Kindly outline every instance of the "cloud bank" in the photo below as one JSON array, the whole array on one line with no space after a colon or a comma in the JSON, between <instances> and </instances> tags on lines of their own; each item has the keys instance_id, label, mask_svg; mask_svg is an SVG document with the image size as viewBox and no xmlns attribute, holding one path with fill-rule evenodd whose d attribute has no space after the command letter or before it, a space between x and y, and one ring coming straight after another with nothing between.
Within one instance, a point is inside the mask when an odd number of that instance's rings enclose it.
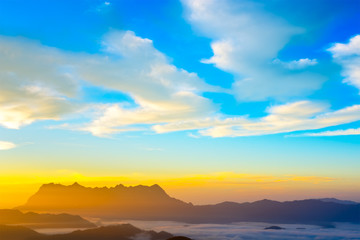
<instances>
[{"instance_id":1,"label":"cloud bank","mask_svg":"<svg viewBox=\"0 0 360 240\"><path fill-rule=\"evenodd\" d=\"M17 129L38 120L57 120L71 114L76 116L86 109L89 122L77 127L66 123L66 129L87 131L96 136L105 136L126 131L147 131L152 130L158 133L189 130L197 130L200 135L215 137L227 137L263 135L317 129L349 123L360 120L360 105L354 105L335 111L331 110L327 103L305 100L274 105L267 108L265 117L253 118L246 116L228 116L219 112L217 106L209 99L202 96L202 92L223 90L209 85L194 73L190 73L171 64L164 54L155 49L151 40L139 37L130 31L112 31L104 37L102 54L79 54L64 52L24 40L1 38L0 53L10 61L2 60L0 72L2 85L0 103L0 125L9 128ZM102 104L89 102L80 104L83 82L91 85L128 94L135 103L122 103ZM341 55L339 50L333 50L334 54ZM349 50L341 50L347 54Z\"/></svg>"},{"instance_id":2,"label":"cloud bank","mask_svg":"<svg viewBox=\"0 0 360 240\"><path fill-rule=\"evenodd\" d=\"M280 224L279 226L283 227L283 230L264 230L264 228L274 225L270 223L245 223L221 224L186 224L174 222L157 222L135 221L129 221L129 223L140 228L151 229L158 231L167 231L175 235L184 235L194 239L205 240L245 240L256 239L279 240L294 240L298 239L307 240L332 240L359 239L359 232L357 224L336 224L336 228L332 229L325 229L319 226L295 224Z\"/></svg>"},{"instance_id":3,"label":"cloud bank","mask_svg":"<svg viewBox=\"0 0 360 240\"><path fill-rule=\"evenodd\" d=\"M36 42L20 38L0 37L0 125L6 128L17 129L40 120L70 120L65 123L49 129L62 128L88 132L96 136L103 137L126 131L152 131L156 133L165 133L177 131L197 131L193 136L228 137L253 136L319 129L360 121L360 105L349 106L336 110L331 109L327 102L306 100L305 95L318 89L326 79L312 71L312 67L319 64L318 60L307 58L283 60L278 57L279 53L294 36L304 33L304 29L292 25L279 17L266 12L261 4L247 1L182 0L186 10L186 18L196 31L212 39L211 45L213 56L202 61L234 75L235 80L230 90L210 85L196 74L176 67L166 55L155 48L151 39L141 37L130 31L111 31L102 38L101 51L96 54L66 52L61 50L44 46ZM205 92L229 92L240 101L259 101L277 99L276 103L266 108L264 117L234 116L223 114L218 105L208 98L204 97ZM343 67L344 81L360 89L360 35L350 38L349 43L337 43L328 49L334 60ZM86 85L124 94L130 97L130 102L101 103L82 100ZM355 135L356 129L309 134L303 136L320 136ZM72 124L70 117L82 121L79 125Z\"/></svg>"}]
</instances>

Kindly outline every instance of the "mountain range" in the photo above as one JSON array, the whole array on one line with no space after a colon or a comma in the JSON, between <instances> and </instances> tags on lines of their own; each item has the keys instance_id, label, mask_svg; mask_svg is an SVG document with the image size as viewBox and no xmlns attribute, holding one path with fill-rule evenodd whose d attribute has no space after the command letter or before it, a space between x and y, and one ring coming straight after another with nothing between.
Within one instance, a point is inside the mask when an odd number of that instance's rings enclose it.
<instances>
[{"instance_id":1,"label":"mountain range","mask_svg":"<svg viewBox=\"0 0 360 240\"><path fill-rule=\"evenodd\" d=\"M84 216L113 218L134 219L145 219L150 220L163 219L167 219L178 216L180 211L188 209L191 205L171 197L158 185L154 185L149 187L140 185L133 187L127 187L120 185L110 188L105 187L101 188L90 188L82 186L77 183L67 186L51 183L41 186L37 193L30 197L25 205L18 207L19 210L28 211L59 213L65 212Z\"/></svg>"},{"instance_id":2,"label":"mountain range","mask_svg":"<svg viewBox=\"0 0 360 240\"><path fill-rule=\"evenodd\" d=\"M21 226L12 226L0 225L0 239L3 240L134 240L138 239L145 240L163 240L172 239L173 235L164 231L160 232L142 230L133 226L129 224L118 225L94 228L83 230L78 230L70 233L64 234L54 234L56 235L41 234L35 231L25 227Z\"/></svg>"},{"instance_id":3,"label":"mountain range","mask_svg":"<svg viewBox=\"0 0 360 240\"><path fill-rule=\"evenodd\" d=\"M320 200L326 202L330 202L344 204L354 205L359 204L358 202L346 200L341 200L334 198L321 198L316 200Z\"/></svg>"},{"instance_id":4,"label":"mountain range","mask_svg":"<svg viewBox=\"0 0 360 240\"><path fill-rule=\"evenodd\" d=\"M13 224L27 226L33 228L64 228L68 227L77 228L84 228L95 227L96 225L90 222L79 216L67 214L40 214L32 212L23 213L19 210L5 209L0 209L0 224Z\"/></svg>"},{"instance_id":5,"label":"mountain range","mask_svg":"<svg viewBox=\"0 0 360 240\"><path fill-rule=\"evenodd\" d=\"M92 188L81 186L78 182L68 186L52 183L41 186L38 192L31 196L25 204L17 208L25 211L48 212L54 213L65 212L73 214L79 214L83 216L107 219L160 220L178 221L192 223L225 223L247 221L258 222L291 223L321 224L332 222L345 222L360 223L360 203L347 204L349 202L344 202L326 199L315 199L281 202L268 200L264 200L248 203L225 202L212 205L195 205L170 197L159 185L126 187L121 184L111 188L104 187L102 188Z\"/></svg>"}]
</instances>

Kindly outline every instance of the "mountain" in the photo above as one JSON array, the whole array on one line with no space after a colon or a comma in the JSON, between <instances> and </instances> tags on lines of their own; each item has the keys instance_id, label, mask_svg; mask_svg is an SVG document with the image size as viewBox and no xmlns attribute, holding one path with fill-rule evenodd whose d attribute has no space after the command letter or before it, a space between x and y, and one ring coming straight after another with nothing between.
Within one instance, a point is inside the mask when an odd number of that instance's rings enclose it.
<instances>
[{"instance_id":1,"label":"mountain","mask_svg":"<svg viewBox=\"0 0 360 240\"><path fill-rule=\"evenodd\" d=\"M192 239L182 236L176 236L178 237L173 237L167 240L192 240Z\"/></svg>"},{"instance_id":2,"label":"mountain","mask_svg":"<svg viewBox=\"0 0 360 240\"><path fill-rule=\"evenodd\" d=\"M169 233L165 232L145 231L135 227L129 224L121 224L123 225L118 225L102 227L84 230L79 230L71 233L65 234L60 234L49 236L44 236L41 238L30 238L27 240L132 240L136 239L157 240L167 240L173 236Z\"/></svg>"},{"instance_id":3,"label":"mountain","mask_svg":"<svg viewBox=\"0 0 360 240\"><path fill-rule=\"evenodd\" d=\"M0 225L0 239L3 240L20 240L37 239L37 238L42 236L41 234L36 232L36 231L30 229L22 226L10 226Z\"/></svg>"},{"instance_id":4,"label":"mountain","mask_svg":"<svg viewBox=\"0 0 360 240\"><path fill-rule=\"evenodd\" d=\"M347 222L360 223L360 204L352 205L329 202L324 202L320 200L303 200L282 202L272 201L267 199L250 203L238 203L226 202L214 205L198 206L193 210L194 222L207 219L209 223L213 221L225 223L230 222L248 221L255 222L288 223L321 224L331 222ZM206 216L205 219L199 216Z\"/></svg>"},{"instance_id":5,"label":"mountain","mask_svg":"<svg viewBox=\"0 0 360 240\"><path fill-rule=\"evenodd\" d=\"M145 231L137 228L129 224L118 225L95 228L84 230L79 230L69 233L65 234L47 235L38 233L32 230L25 227L19 226L10 226L0 225L0 239L3 240L134 240L138 239L155 240L164 240L171 239L173 236L169 233L165 232Z\"/></svg>"},{"instance_id":6,"label":"mountain","mask_svg":"<svg viewBox=\"0 0 360 240\"><path fill-rule=\"evenodd\" d=\"M319 200L306 200L282 202L267 200L263 200L250 203L245 203L225 202L213 205L201 205L195 206L170 197L159 185L127 187L121 185L111 188L87 188L76 183L69 186L57 184L47 184L42 186L37 193L30 197L27 203L18 209L26 210L48 212L65 212L79 214L85 216L97 217L109 219L157 220L162 220L179 221L193 223L224 223L246 221L261 222L322 224L332 222L347 222L360 223L360 204L344 204L339 202L335 202Z\"/></svg>"},{"instance_id":7,"label":"mountain","mask_svg":"<svg viewBox=\"0 0 360 240\"><path fill-rule=\"evenodd\" d=\"M18 210L6 209L0 209L0 224L12 224L23 225L35 228L38 227L44 228L48 227L49 228L80 227L95 227L95 225L79 216L72 215L66 214L40 214L32 212L23 213Z\"/></svg>"},{"instance_id":8,"label":"mountain","mask_svg":"<svg viewBox=\"0 0 360 240\"><path fill-rule=\"evenodd\" d=\"M320 198L322 199L318 199L316 200L320 200L324 202L330 202L344 204L354 205L359 204L358 202L346 200L341 200L334 198Z\"/></svg>"},{"instance_id":9,"label":"mountain","mask_svg":"<svg viewBox=\"0 0 360 240\"><path fill-rule=\"evenodd\" d=\"M181 215L182 210L190 207L190 205L167 195L165 191L158 185L146 186L141 185L133 187L126 187L121 184L111 188L104 187L102 188L90 188L82 186L77 183L67 186L51 183L41 186L37 193L30 197L26 204L17 208L24 211L48 212L57 213L61 213L65 212L85 216L130 219L155 220L160 219L171 219Z\"/></svg>"}]
</instances>

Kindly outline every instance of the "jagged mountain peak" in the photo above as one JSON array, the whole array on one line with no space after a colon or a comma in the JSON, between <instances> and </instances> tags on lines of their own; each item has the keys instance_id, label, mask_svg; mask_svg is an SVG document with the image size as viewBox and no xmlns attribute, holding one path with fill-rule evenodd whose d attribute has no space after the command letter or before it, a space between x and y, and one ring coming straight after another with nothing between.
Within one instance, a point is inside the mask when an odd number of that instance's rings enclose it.
<instances>
[{"instance_id":1,"label":"jagged mountain peak","mask_svg":"<svg viewBox=\"0 0 360 240\"><path fill-rule=\"evenodd\" d=\"M52 183L47 183L42 185L40 188L41 189L56 188L62 187L60 188L77 188L96 189L149 189L154 190L161 191L165 192L163 188L159 185L158 184L154 184L150 186L144 185L126 186L122 184L119 184L113 187L107 188L109 187L103 186L105 187L86 187L82 185L77 182L72 183L74 184L67 185L56 183L50 182Z\"/></svg>"}]
</instances>

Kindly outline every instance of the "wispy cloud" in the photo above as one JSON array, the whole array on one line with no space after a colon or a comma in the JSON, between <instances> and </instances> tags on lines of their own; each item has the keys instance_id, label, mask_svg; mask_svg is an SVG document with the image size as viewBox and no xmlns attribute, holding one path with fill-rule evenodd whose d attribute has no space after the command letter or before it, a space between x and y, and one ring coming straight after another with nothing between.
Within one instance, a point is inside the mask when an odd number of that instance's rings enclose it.
<instances>
[{"instance_id":1,"label":"wispy cloud","mask_svg":"<svg viewBox=\"0 0 360 240\"><path fill-rule=\"evenodd\" d=\"M319 102L304 100L269 106L266 110L266 116L258 118L251 118L247 116L228 116L219 112L219 106L203 96L204 92L221 92L226 90L208 84L196 74L177 67L171 63L165 55L156 49L150 39L138 37L133 31L112 31L104 36L102 44L102 54L70 53L47 47L24 39L0 37L0 55L3 56L0 61L1 88L0 111L0 123L3 127L16 129L40 120L64 120L65 116L81 119L80 123L74 124L67 122L49 128L55 128L86 131L96 136L107 137L117 133L131 131L153 131L159 133L190 130L199 131L197 136L226 137L253 136L282 133L288 133L301 130L312 130L349 123L360 120L360 105L349 106L335 111L325 102ZM99 86L129 95L135 104L117 103L101 104L89 102L79 103L83 82L90 85ZM344 68L351 66L351 81L356 85L358 62L357 36L347 44L336 44L329 50L344 64ZM197 1L186 2L191 11L189 17L198 27L206 29L203 25L207 21L212 22L216 21L208 14L219 4L209 1L200 6ZM259 58L265 61L276 56L277 52L297 30L277 19L267 16L271 28L276 28L284 38L273 40L277 50ZM228 13L227 4L219 6L220 13L235 19L242 19L246 14ZM288 64L303 65L315 64L315 60L305 59L292 61ZM250 4L249 21L259 14L257 7ZM227 31L214 23L218 32L211 33L221 39ZM231 58L231 63L240 64L238 69L242 70L241 64L247 64L245 59ZM218 58L214 49L213 61L220 66L225 65ZM271 82L275 89L281 83ZM248 80L242 79L235 82L242 84ZM266 91L274 92L264 84ZM240 48L237 53L248 50ZM237 92L233 92L237 95L247 96ZM242 26L234 25L235 30ZM293 74L288 76L296 80ZM283 84L286 80L279 78ZM261 98L268 94L263 92ZM290 89L286 87L288 94Z\"/></svg>"},{"instance_id":2,"label":"wispy cloud","mask_svg":"<svg viewBox=\"0 0 360 240\"><path fill-rule=\"evenodd\" d=\"M306 68L310 66L314 66L318 64L318 63L317 59L313 59L305 58L304 59L294 60L286 62L279 59L277 59L273 60L273 63L276 64L280 65L288 69L293 70L302 69Z\"/></svg>"},{"instance_id":3,"label":"wispy cloud","mask_svg":"<svg viewBox=\"0 0 360 240\"><path fill-rule=\"evenodd\" d=\"M266 100L270 98L281 99L287 99L288 97L303 96L319 88L325 79L320 75L306 71L300 71L303 67L315 64L315 60L311 60L306 58L276 65L271 62L278 57L279 51L289 42L291 37L303 33L305 29L289 24L283 19L264 10L261 5L250 1L237 1L227 0L221 1L211 0L207 1L201 0L182 0L183 3L188 12L187 18L194 28L206 36L212 39L211 47L213 51L213 55L211 58L202 60L203 63L213 64L217 67L234 75L235 81L232 88L235 95L240 101L253 101Z\"/></svg>"},{"instance_id":4,"label":"wispy cloud","mask_svg":"<svg viewBox=\"0 0 360 240\"><path fill-rule=\"evenodd\" d=\"M95 85L101 84L103 86L125 92L131 95L137 105L135 108L126 108L119 104L103 105L101 109L97 112L98 117L84 128L91 132L95 135L100 136L118 132L130 125L139 124L150 124L172 122L194 119L210 114L216 109L210 100L201 96L200 93L206 91L216 91L218 89L207 84L195 74L176 67L168 62L166 56L154 48L151 39L141 38L130 31L123 32L115 31L108 34L105 38L103 44L105 52L118 56L122 56L121 60L102 59L102 61L84 61L89 64L82 65L80 71L83 77Z\"/></svg>"},{"instance_id":5,"label":"wispy cloud","mask_svg":"<svg viewBox=\"0 0 360 240\"><path fill-rule=\"evenodd\" d=\"M96 5L91 7L91 8L87 10L88 13L92 13L103 14L107 13L109 11L112 4L110 1L105 1L103 2L102 2Z\"/></svg>"},{"instance_id":6,"label":"wispy cloud","mask_svg":"<svg viewBox=\"0 0 360 240\"><path fill-rule=\"evenodd\" d=\"M15 144L11 142L4 141L0 141L0 150L8 150L16 147L16 144Z\"/></svg>"},{"instance_id":7,"label":"wispy cloud","mask_svg":"<svg viewBox=\"0 0 360 240\"><path fill-rule=\"evenodd\" d=\"M192 133L188 133L188 136L192 138L196 138L195 139L202 137L200 136Z\"/></svg>"},{"instance_id":8,"label":"wispy cloud","mask_svg":"<svg viewBox=\"0 0 360 240\"><path fill-rule=\"evenodd\" d=\"M155 131L162 132L185 130L199 129L202 135L214 137L221 137L252 136L291 132L303 130L312 130L349 123L360 120L360 105L356 105L335 111L329 110L327 104L319 102L301 101L274 106L267 109L268 115L264 117L252 119L244 117L240 118L208 119L189 122L183 122L174 124L154 125Z\"/></svg>"},{"instance_id":9,"label":"wispy cloud","mask_svg":"<svg viewBox=\"0 0 360 240\"><path fill-rule=\"evenodd\" d=\"M63 55L56 49L45 47L33 42L17 38L0 37L0 74L1 78L0 101L0 125L8 128L17 129L22 126L30 124L35 121L40 120L52 119L54 120L59 119L65 114L71 111L73 107L66 99L75 96L78 88L71 78L69 74L70 69L65 68L67 64L64 60Z\"/></svg>"},{"instance_id":10,"label":"wispy cloud","mask_svg":"<svg viewBox=\"0 0 360 240\"><path fill-rule=\"evenodd\" d=\"M104 37L103 46L104 56L98 55L69 53L46 47L27 40L15 38L0 38L0 54L3 60L0 69L2 87L0 91L2 97L0 101L0 126L17 129L34 121L51 119L56 120L62 119L66 114L77 113L84 110L93 112L91 123L76 129L88 131L97 136L105 136L124 131L130 131L137 128L129 125L163 123L194 119L211 114L216 108L209 99L202 97L201 93L205 91L218 91L218 89L207 84L195 74L178 68L170 63L165 55L154 48L151 39L137 37L132 31L112 31ZM95 104L91 103L74 104L80 98L82 81L98 86L129 94L135 102L136 106L131 108L123 104Z\"/></svg>"},{"instance_id":11,"label":"wispy cloud","mask_svg":"<svg viewBox=\"0 0 360 240\"><path fill-rule=\"evenodd\" d=\"M343 130L327 131L315 133L307 133L296 135L289 135L292 136L308 136L312 137L333 136L341 136L356 135L360 135L360 128L356 128L358 129L349 129Z\"/></svg>"}]
</instances>

